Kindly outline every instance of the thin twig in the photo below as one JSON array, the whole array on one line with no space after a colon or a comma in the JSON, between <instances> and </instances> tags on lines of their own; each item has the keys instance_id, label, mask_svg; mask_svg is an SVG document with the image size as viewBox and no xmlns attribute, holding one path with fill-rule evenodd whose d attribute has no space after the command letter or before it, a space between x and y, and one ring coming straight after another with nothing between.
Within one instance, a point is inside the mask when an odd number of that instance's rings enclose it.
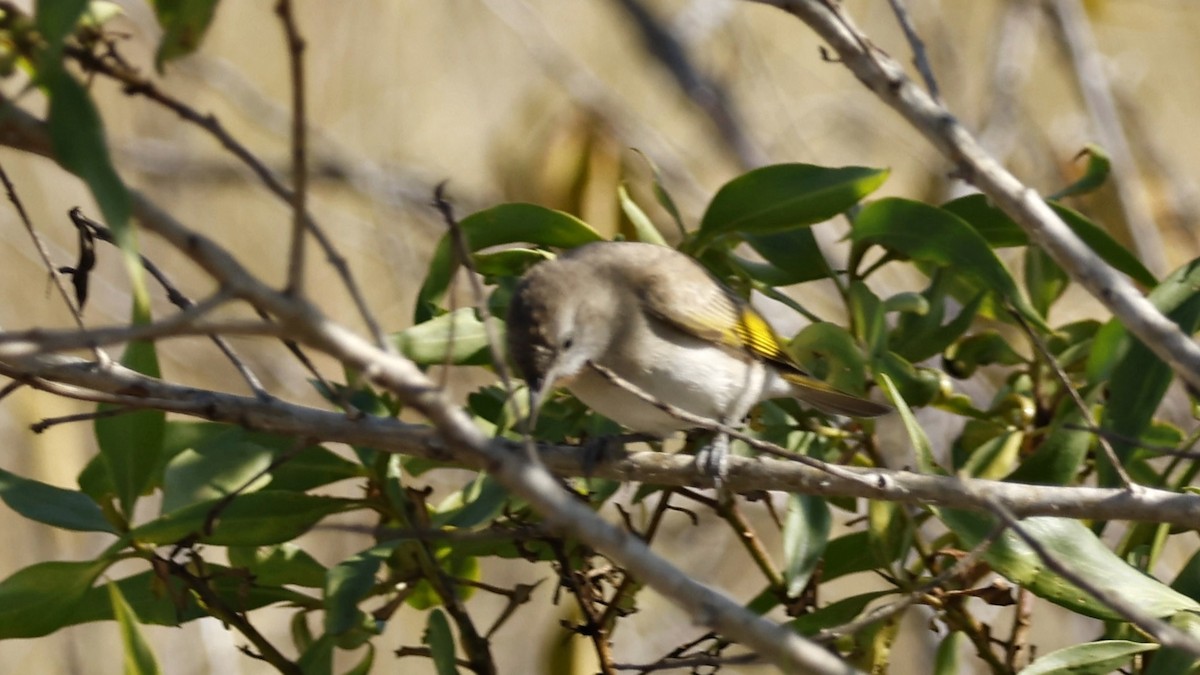
<instances>
[{"instance_id":1,"label":"thin twig","mask_svg":"<svg viewBox=\"0 0 1200 675\"><path fill-rule=\"evenodd\" d=\"M614 592L604 612L597 621L600 629L610 640L616 628L616 620L620 614L625 598L639 582L627 572ZM669 509L670 498L674 493L674 489L665 489L660 493L660 497L657 505L644 532L638 535L649 545L653 539L665 515Z\"/></svg>"},{"instance_id":2,"label":"thin twig","mask_svg":"<svg viewBox=\"0 0 1200 675\"><path fill-rule=\"evenodd\" d=\"M51 427L57 425L108 418L131 413L136 410L129 408L107 408L89 412L55 417L45 418L36 423L30 425L29 429L36 434L41 434Z\"/></svg>"},{"instance_id":3,"label":"thin twig","mask_svg":"<svg viewBox=\"0 0 1200 675\"><path fill-rule=\"evenodd\" d=\"M924 80L929 93L933 100L941 103L940 92L930 63L925 45L918 33L906 6L902 0L888 0L898 21L913 52L913 63Z\"/></svg>"},{"instance_id":4,"label":"thin twig","mask_svg":"<svg viewBox=\"0 0 1200 675\"><path fill-rule=\"evenodd\" d=\"M647 664L613 663L613 667L617 670L645 673L676 669L690 669L694 672L701 667L711 667L718 668L729 665L744 665L758 663L762 660L759 655L751 653L728 656L719 656L703 654L672 658L665 658L655 663Z\"/></svg>"},{"instance_id":5,"label":"thin twig","mask_svg":"<svg viewBox=\"0 0 1200 675\"><path fill-rule=\"evenodd\" d=\"M298 296L303 294L305 266L305 236L307 217L307 191L308 175L306 133L307 127L305 100L304 53L306 45L299 32L291 0L279 0L275 8L283 26L288 50L292 92L292 129L291 140L293 188L291 198L293 217L293 226L291 238L286 293Z\"/></svg>"}]
</instances>

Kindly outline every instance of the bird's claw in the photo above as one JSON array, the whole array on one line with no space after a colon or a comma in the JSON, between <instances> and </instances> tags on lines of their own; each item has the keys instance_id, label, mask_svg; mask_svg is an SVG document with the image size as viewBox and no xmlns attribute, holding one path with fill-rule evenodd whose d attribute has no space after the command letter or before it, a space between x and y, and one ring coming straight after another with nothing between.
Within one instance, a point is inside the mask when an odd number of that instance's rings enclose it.
<instances>
[{"instance_id":1,"label":"bird's claw","mask_svg":"<svg viewBox=\"0 0 1200 675\"><path fill-rule=\"evenodd\" d=\"M714 487L721 492L728 478L729 468L730 440L727 434L718 434L711 443L697 451L696 458L696 463L699 470L712 479Z\"/></svg>"}]
</instances>

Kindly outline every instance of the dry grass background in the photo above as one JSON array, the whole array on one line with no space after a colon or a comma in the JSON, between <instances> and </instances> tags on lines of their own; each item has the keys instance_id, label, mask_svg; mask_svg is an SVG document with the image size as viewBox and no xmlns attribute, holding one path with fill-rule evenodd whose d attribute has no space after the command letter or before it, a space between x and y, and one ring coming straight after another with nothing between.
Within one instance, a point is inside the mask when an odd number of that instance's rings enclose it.
<instances>
[{"instance_id":1,"label":"dry grass background","mask_svg":"<svg viewBox=\"0 0 1200 675\"><path fill-rule=\"evenodd\" d=\"M668 185L693 223L716 188L745 168L648 49L616 0L298 0L298 18L305 37L314 162L311 208L348 260L387 329L405 327L432 244L443 230L428 205L432 185L446 178L462 212L507 200L527 200L578 212L602 230L617 227L616 186L623 179L644 196L647 172L630 148L639 147L669 172ZM766 160L886 166L894 171L882 193L936 201L959 188L946 178L948 164L839 66L820 59L817 42L801 23L771 8L724 0L646 0L654 14L683 37L693 63L727 88L747 136ZM1072 155L1099 135L1058 30L1031 2L909 0L947 103L1034 187L1051 192L1073 176ZM1112 189L1077 205L1127 239L1149 240L1162 272L1196 256L1195 218L1200 209L1200 139L1193 127L1200 96L1200 10L1186 0L1108 1L1084 3L1137 164L1131 184L1146 197L1156 231L1130 231ZM282 283L290 211L208 136L150 103L94 82L120 174L186 223L214 236L265 277ZM288 78L282 31L267 0L225 1L199 54L168 66L162 88L221 120L248 148L282 174L288 165ZM82 411L87 407L25 390L0 404L0 467L67 487L94 451L88 424L62 425L36 436L27 425L42 418ZM0 208L0 326L7 330L68 323L11 208ZM99 624L68 629L46 639L0 642L0 673L121 673L117 627ZM1 150L0 156L59 265L73 260L74 235L65 212L76 204L96 214L83 187L49 162ZM165 673L266 673L266 667L235 652L240 641L212 621L147 630ZM682 516L655 546L698 577L746 598L759 590L741 571L749 564L722 528L689 527ZM549 598L549 583L494 640L504 673L556 672L550 658L571 656ZM9 544L0 551L0 577L36 561L94 556L107 540L44 530L0 508L0 525ZM644 593L644 609L618 631L616 653L621 661L651 661L698 632L679 612ZM202 341L180 341L161 351L165 376L201 386L243 391L232 370ZM268 386L290 400L314 401L302 370L273 344L238 342ZM120 323L129 311L123 275L110 250L104 252L86 318L92 325ZM156 29L146 4L129 0L112 28L129 35L121 51L149 73ZM886 1L851 0L847 9L884 49L907 60L909 50ZM397 663L385 650L419 642L423 616L401 611L382 637L375 672L433 672L429 664L413 659ZM357 317L330 268L313 263L308 286L329 315L358 327ZM893 672L925 672L937 638L915 617L896 653ZM1036 617L1033 638L1043 651L1090 637L1095 626L1064 624L1053 609ZM330 564L367 545L365 536L322 530L304 538L318 558ZM143 249L196 296L210 290L202 276L158 242L146 240ZM547 569L514 565L484 568L488 577L529 582L549 575ZM269 635L286 640L286 613L254 615ZM1089 299L1071 295L1058 318L1097 311ZM836 317L836 307L816 289L801 288L821 314ZM500 605L478 595L472 606L485 618ZM824 241L833 242L843 230L837 223L822 226ZM874 581L855 576L834 593ZM27 93L22 104L41 111L37 93ZM785 329L799 324L780 314Z\"/></svg>"}]
</instances>

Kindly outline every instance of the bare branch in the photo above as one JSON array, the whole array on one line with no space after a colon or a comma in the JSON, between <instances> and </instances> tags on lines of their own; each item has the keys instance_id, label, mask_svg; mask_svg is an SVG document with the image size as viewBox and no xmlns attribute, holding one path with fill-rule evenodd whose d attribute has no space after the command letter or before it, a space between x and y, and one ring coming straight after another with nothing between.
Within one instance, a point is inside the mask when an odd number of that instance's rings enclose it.
<instances>
[{"instance_id":1,"label":"bare branch","mask_svg":"<svg viewBox=\"0 0 1200 675\"><path fill-rule=\"evenodd\" d=\"M303 295L305 263L305 236L307 216L307 193L308 175L306 133L307 129L305 98L304 60L305 42L300 35L291 0L279 0L274 8L282 23L288 48L289 62L292 90L292 130L291 139L293 188L291 198L293 221L288 269L287 292L294 295Z\"/></svg>"}]
</instances>

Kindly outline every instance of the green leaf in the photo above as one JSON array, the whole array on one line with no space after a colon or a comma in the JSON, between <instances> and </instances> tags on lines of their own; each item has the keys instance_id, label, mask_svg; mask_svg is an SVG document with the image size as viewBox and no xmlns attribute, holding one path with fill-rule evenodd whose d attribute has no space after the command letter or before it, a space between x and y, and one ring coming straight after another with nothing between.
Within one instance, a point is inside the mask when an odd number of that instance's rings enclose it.
<instances>
[{"instance_id":1,"label":"green leaf","mask_svg":"<svg viewBox=\"0 0 1200 675\"><path fill-rule=\"evenodd\" d=\"M1159 282L1132 253L1104 230L1079 212L1057 203L1047 203L1072 231L1105 262L1144 286L1153 287ZM994 248L1031 245L1024 230L1003 211L991 205L985 195L973 194L945 203L941 208L954 214L966 221Z\"/></svg>"},{"instance_id":2,"label":"green leaf","mask_svg":"<svg viewBox=\"0 0 1200 675\"><path fill-rule=\"evenodd\" d=\"M376 651L373 644L367 642L366 647L366 652L358 664L351 669L345 672L344 675L369 675L372 669Z\"/></svg>"},{"instance_id":3,"label":"green leaf","mask_svg":"<svg viewBox=\"0 0 1200 675\"><path fill-rule=\"evenodd\" d=\"M897 198L886 198L867 205L855 217L851 236L854 241L876 244L919 262L947 268L961 278L969 281L976 289L989 291L1008 302L1030 322L1047 332L1052 332L1041 317L1020 292L1010 274L985 241L967 222L948 211L919 202Z\"/></svg>"},{"instance_id":4,"label":"green leaf","mask_svg":"<svg viewBox=\"0 0 1200 675\"><path fill-rule=\"evenodd\" d=\"M111 563L106 560L76 562L53 561L38 563L22 569L0 582L0 639L42 637L73 623L72 616L84 595L96 579Z\"/></svg>"},{"instance_id":5,"label":"green leaf","mask_svg":"<svg viewBox=\"0 0 1200 675\"><path fill-rule=\"evenodd\" d=\"M158 410L141 410L108 417L98 417L93 424L101 456L123 512L128 517L132 514L136 500L153 487L156 470L162 452L165 429L165 413ZM123 365L150 377L159 377L160 373L154 343L135 340L128 345L121 359ZM99 409L103 411L113 406L102 405Z\"/></svg>"},{"instance_id":6,"label":"green leaf","mask_svg":"<svg viewBox=\"0 0 1200 675\"><path fill-rule=\"evenodd\" d=\"M781 164L756 169L734 179L721 188L708 206L690 249L694 253L699 252L718 237L729 234L767 234L810 225L827 220L847 210L880 186L888 176L888 170L860 167L829 168L805 164Z\"/></svg>"},{"instance_id":7,"label":"green leaf","mask_svg":"<svg viewBox=\"0 0 1200 675\"><path fill-rule=\"evenodd\" d=\"M821 578L822 583L851 574L870 571L891 561L879 561L876 556L877 552L870 545L868 533L863 529L831 540L826 547Z\"/></svg>"},{"instance_id":8,"label":"green leaf","mask_svg":"<svg viewBox=\"0 0 1200 675\"><path fill-rule=\"evenodd\" d=\"M1165 617L1181 611L1199 611L1200 604L1131 566L1114 553L1088 528L1076 520L1050 517L1032 517L1021 520L1021 527L1043 547L1059 563L1071 566L1075 573L1088 580L1098 589L1127 598L1136 598L1141 609L1156 617ZM1037 554L1015 532L1007 531L985 553L984 558L994 570L1016 584L1024 586L1038 596L1078 613L1104 620L1125 620L1122 616L1049 569ZM936 509L937 516L952 529L966 549L975 547L993 527L991 518L977 513L948 509Z\"/></svg>"},{"instance_id":9,"label":"green leaf","mask_svg":"<svg viewBox=\"0 0 1200 675\"><path fill-rule=\"evenodd\" d=\"M795 619L790 624L791 628L798 633L804 635L813 635L821 630L840 626L849 622L859 616L870 602L878 598L889 595L892 591L874 591L853 596L839 600Z\"/></svg>"},{"instance_id":10,"label":"green leaf","mask_svg":"<svg viewBox=\"0 0 1200 675\"><path fill-rule=\"evenodd\" d=\"M455 653L456 652L454 639L448 622L443 612L436 609L430 613L425 632L422 637L422 642L429 646L437 675L457 675L458 671Z\"/></svg>"},{"instance_id":11,"label":"green leaf","mask_svg":"<svg viewBox=\"0 0 1200 675\"><path fill-rule=\"evenodd\" d=\"M168 626L176 626L197 619L211 616L209 609L201 606L177 577L164 578L154 571L148 571L126 577L115 582L141 623ZM314 608L316 603L313 599L292 590L249 583L244 572L209 563L204 567L210 584L225 605L241 613L274 604ZM99 621L109 621L115 619L106 587L100 586L89 589L70 617L68 625Z\"/></svg>"},{"instance_id":12,"label":"green leaf","mask_svg":"<svg viewBox=\"0 0 1200 675\"><path fill-rule=\"evenodd\" d=\"M867 378L867 361L858 344L846 329L831 323L813 323L801 330L787 345L787 352L815 377L829 383L844 392L863 395Z\"/></svg>"},{"instance_id":13,"label":"green leaf","mask_svg":"<svg viewBox=\"0 0 1200 675\"><path fill-rule=\"evenodd\" d=\"M1135 655L1159 649L1158 644L1120 640L1106 640L1071 646L1057 650L1038 658L1026 668L1020 671L1020 675L1045 675L1070 673L1072 675L1104 675L1119 670L1132 659Z\"/></svg>"},{"instance_id":14,"label":"green leaf","mask_svg":"<svg viewBox=\"0 0 1200 675\"><path fill-rule=\"evenodd\" d=\"M1070 282L1070 277L1054 262L1052 258L1039 247L1029 247L1025 250L1024 263L1024 276L1026 290L1035 309L1043 316L1048 316L1051 306L1066 290Z\"/></svg>"},{"instance_id":15,"label":"green leaf","mask_svg":"<svg viewBox=\"0 0 1200 675\"><path fill-rule=\"evenodd\" d=\"M328 634L336 636L345 633L355 627L360 621L361 612L358 608L358 602L367 597L375 584L375 577L380 565L390 557L400 542L386 541L362 551L330 568L326 576L325 593L326 612L325 617L325 629Z\"/></svg>"},{"instance_id":16,"label":"green leaf","mask_svg":"<svg viewBox=\"0 0 1200 675\"><path fill-rule=\"evenodd\" d=\"M657 201L672 218L681 234L686 234L686 229L679 210L670 194L665 188L661 172L656 164L646 154L635 148L634 150L643 158L652 172L654 193Z\"/></svg>"},{"instance_id":17,"label":"green leaf","mask_svg":"<svg viewBox=\"0 0 1200 675\"><path fill-rule=\"evenodd\" d=\"M212 501L239 492L248 493L263 489L270 481L270 477L262 473L272 464L272 449L247 442L237 434L229 434L227 443L217 439L180 452L166 465L163 481L163 499L161 512L169 513L195 503Z\"/></svg>"},{"instance_id":18,"label":"green leaf","mask_svg":"<svg viewBox=\"0 0 1200 675\"><path fill-rule=\"evenodd\" d=\"M1174 376L1173 370L1139 340L1126 335L1123 328L1104 330L1096 337L1093 358L1098 359L1107 353L1114 364L1108 384L1108 399L1102 427L1118 435L1111 443L1119 458L1124 461L1137 446L1123 439L1137 439L1146 431ZM1188 296L1179 292L1179 281L1192 281L1191 265L1184 267L1185 273L1176 272L1149 295L1150 301L1179 326L1186 335L1193 335L1200 326L1200 293L1192 287ZM1112 484L1114 477L1105 461L1100 464L1102 482ZM1089 375L1101 369L1089 361ZM1128 346L1120 345L1126 341Z\"/></svg>"},{"instance_id":19,"label":"green leaf","mask_svg":"<svg viewBox=\"0 0 1200 675\"><path fill-rule=\"evenodd\" d=\"M618 199L624 214L633 227L633 240L648 243L666 246L666 241L645 212L641 208L630 196L625 185L618 185Z\"/></svg>"},{"instance_id":20,"label":"green leaf","mask_svg":"<svg viewBox=\"0 0 1200 675\"><path fill-rule=\"evenodd\" d=\"M335 636L327 633L307 647L301 655L297 663L300 672L306 675L332 675L333 669L333 656L336 643Z\"/></svg>"},{"instance_id":21,"label":"green leaf","mask_svg":"<svg viewBox=\"0 0 1200 675\"><path fill-rule=\"evenodd\" d=\"M878 377L881 386L895 407L907 432L914 451L918 467L922 473L944 475L944 471L937 465L933 455L931 442L918 422L893 381L887 374L879 373Z\"/></svg>"},{"instance_id":22,"label":"green leaf","mask_svg":"<svg viewBox=\"0 0 1200 675\"><path fill-rule=\"evenodd\" d=\"M68 490L37 481L23 478L0 468L0 497L12 509L26 518L67 530L116 533L115 529L108 521L95 501L79 491Z\"/></svg>"},{"instance_id":23,"label":"green leaf","mask_svg":"<svg viewBox=\"0 0 1200 675\"><path fill-rule=\"evenodd\" d=\"M828 542L832 519L828 504L821 498L793 493L788 495L787 512L783 533L785 566L783 571L788 597L798 597L808 583L819 562Z\"/></svg>"},{"instance_id":24,"label":"green leaf","mask_svg":"<svg viewBox=\"0 0 1200 675\"><path fill-rule=\"evenodd\" d=\"M254 577L257 584L271 586L289 585L316 588L324 588L328 570L299 546L289 542L273 546L247 547L229 547L228 552L230 566L244 568Z\"/></svg>"},{"instance_id":25,"label":"green leaf","mask_svg":"<svg viewBox=\"0 0 1200 675\"><path fill-rule=\"evenodd\" d=\"M488 347L488 333L484 323L477 316L474 308L464 307L393 334L393 343L402 354L419 365L480 365L490 363L491 359ZM498 339L503 341L503 322L493 318L492 323Z\"/></svg>"},{"instance_id":26,"label":"green leaf","mask_svg":"<svg viewBox=\"0 0 1200 675\"><path fill-rule=\"evenodd\" d=\"M970 644L969 638L963 631L953 631L947 637L943 639L938 647L935 660L934 675L957 675L966 671L967 667L961 656L964 651Z\"/></svg>"},{"instance_id":27,"label":"green leaf","mask_svg":"<svg viewBox=\"0 0 1200 675\"><path fill-rule=\"evenodd\" d=\"M1043 439L1036 450L1006 479L1013 482L1048 485L1065 485L1073 483L1083 465L1095 437L1093 433L1086 430L1082 413L1071 401L1066 401L1060 409L1060 413L1048 428Z\"/></svg>"},{"instance_id":28,"label":"green leaf","mask_svg":"<svg viewBox=\"0 0 1200 675\"><path fill-rule=\"evenodd\" d=\"M111 582L106 584L113 612L119 626L124 648L124 675L155 675L160 672L157 662L151 649L138 628L138 618L121 593L117 584Z\"/></svg>"},{"instance_id":29,"label":"green leaf","mask_svg":"<svg viewBox=\"0 0 1200 675\"><path fill-rule=\"evenodd\" d=\"M461 221L460 227L471 252L478 251L488 247L514 243L529 243L544 247L571 248L604 239L584 222L568 214L532 204L511 203L501 205L472 214ZM448 233L439 241L418 297L414 320L415 325L424 323L438 314L437 303L448 288L457 265L452 239Z\"/></svg>"},{"instance_id":30,"label":"green leaf","mask_svg":"<svg viewBox=\"0 0 1200 675\"><path fill-rule=\"evenodd\" d=\"M1050 196L1050 200L1060 200L1066 197L1090 193L1101 187L1108 178L1111 171L1111 164L1110 159L1106 152L1098 146L1093 144L1088 144L1081 152L1076 155L1075 160L1086 156L1088 160L1084 174L1076 181Z\"/></svg>"},{"instance_id":31,"label":"green leaf","mask_svg":"<svg viewBox=\"0 0 1200 675\"><path fill-rule=\"evenodd\" d=\"M171 544L193 536L198 537L200 541L219 546L256 546L285 543L302 534L324 517L358 506L357 501L268 489L236 497L220 510L211 534L203 531L210 521L213 510L222 504L220 499L191 505L134 528L130 534L136 540L153 544Z\"/></svg>"},{"instance_id":32,"label":"green leaf","mask_svg":"<svg viewBox=\"0 0 1200 675\"><path fill-rule=\"evenodd\" d=\"M163 31L156 54L156 66L161 74L165 62L191 53L198 48L212 20L217 4L217 0L153 0L154 7L158 21Z\"/></svg>"},{"instance_id":33,"label":"green leaf","mask_svg":"<svg viewBox=\"0 0 1200 675\"><path fill-rule=\"evenodd\" d=\"M965 333L971 325L984 299L984 294L979 294L964 306L952 320L942 324L945 314L950 275L943 269L934 269L930 285L921 295L928 303L929 311L923 315L918 313L905 313L898 317L895 327L888 333L888 348L911 363L920 362L942 352L953 342Z\"/></svg>"},{"instance_id":34,"label":"green leaf","mask_svg":"<svg viewBox=\"0 0 1200 675\"><path fill-rule=\"evenodd\" d=\"M50 0L36 3L34 20L36 28L46 42L48 50L47 59L57 61L63 41L74 29L83 13L89 4L89 0Z\"/></svg>"},{"instance_id":35,"label":"green leaf","mask_svg":"<svg viewBox=\"0 0 1200 675\"><path fill-rule=\"evenodd\" d=\"M481 472L464 488L450 495L438 505L430 519L430 526L436 528L453 527L459 529L468 529L490 521L502 512L504 506L508 503L509 493L490 474Z\"/></svg>"},{"instance_id":36,"label":"green leaf","mask_svg":"<svg viewBox=\"0 0 1200 675\"><path fill-rule=\"evenodd\" d=\"M762 279L773 286L786 286L829 277L833 274L810 228L802 228L764 234L743 234L744 241L783 275L768 279Z\"/></svg>"}]
</instances>

